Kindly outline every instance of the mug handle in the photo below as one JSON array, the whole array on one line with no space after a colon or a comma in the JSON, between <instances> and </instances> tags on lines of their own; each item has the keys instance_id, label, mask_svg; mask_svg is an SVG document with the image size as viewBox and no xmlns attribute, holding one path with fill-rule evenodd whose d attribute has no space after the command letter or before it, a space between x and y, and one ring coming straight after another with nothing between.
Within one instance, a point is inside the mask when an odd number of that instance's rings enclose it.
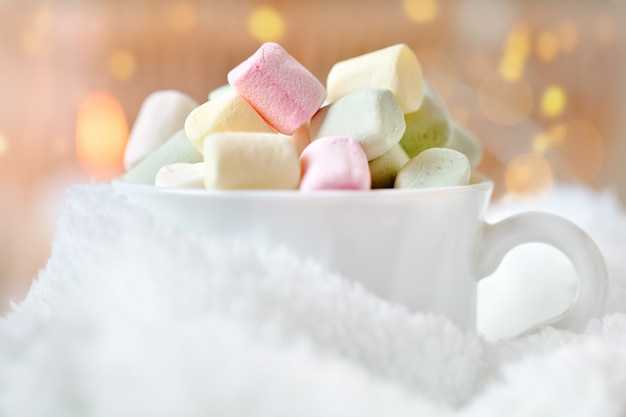
<instances>
[{"instance_id":1,"label":"mug handle","mask_svg":"<svg viewBox=\"0 0 626 417\"><path fill-rule=\"evenodd\" d=\"M564 253L572 263L578 275L578 289L570 307L562 314L532 326L521 334L531 332L543 326L549 325L566 330L577 331L583 330L590 319L598 317L603 314L608 290L608 275L604 259L597 246L583 230L573 223L556 215L539 212L527 212L514 215L494 224L485 223L481 242L478 247L475 275L479 280L493 273L509 250L523 243L545 243L554 247Z\"/></svg>"}]
</instances>

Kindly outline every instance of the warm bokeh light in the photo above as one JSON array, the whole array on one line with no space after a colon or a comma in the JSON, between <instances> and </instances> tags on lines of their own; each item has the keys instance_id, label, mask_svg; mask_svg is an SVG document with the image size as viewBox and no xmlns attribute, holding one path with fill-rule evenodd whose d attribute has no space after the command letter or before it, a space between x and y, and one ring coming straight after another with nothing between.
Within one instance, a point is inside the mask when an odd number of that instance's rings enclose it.
<instances>
[{"instance_id":1,"label":"warm bokeh light","mask_svg":"<svg viewBox=\"0 0 626 417\"><path fill-rule=\"evenodd\" d=\"M437 0L404 0L404 10L407 16L413 21L419 23L426 23L432 21L436 17L438 9Z\"/></svg>"},{"instance_id":2,"label":"warm bokeh light","mask_svg":"<svg viewBox=\"0 0 626 417\"><path fill-rule=\"evenodd\" d=\"M558 37L554 34L548 31L543 31L538 37L536 43L536 49L538 57L542 60L547 62L552 61L555 59L559 51L559 41Z\"/></svg>"},{"instance_id":3,"label":"warm bokeh light","mask_svg":"<svg viewBox=\"0 0 626 417\"><path fill-rule=\"evenodd\" d=\"M552 85L547 88L543 93L541 99L541 111L543 115L549 118L553 118L558 116L562 114L565 108L566 104L566 95L564 90L560 86Z\"/></svg>"},{"instance_id":4,"label":"warm bokeh light","mask_svg":"<svg viewBox=\"0 0 626 417\"><path fill-rule=\"evenodd\" d=\"M198 17L196 8L191 2L182 0L173 2L167 6L166 17L167 26L171 32L179 34L186 34L191 32L196 28Z\"/></svg>"},{"instance_id":5,"label":"warm bokeh light","mask_svg":"<svg viewBox=\"0 0 626 417\"><path fill-rule=\"evenodd\" d=\"M285 23L280 13L274 8L266 6L261 6L254 9L250 15L248 21L248 28L251 35L259 42L278 42L283 38L285 31Z\"/></svg>"},{"instance_id":6,"label":"warm bokeh light","mask_svg":"<svg viewBox=\"0 0 626 417\"><path fill-rule=\"evenodd\" d=\"M128 50L124 49L118 49L112 53L109 63L110 71L114 78L120 81L125 81L131 78L134 74L136 70L136 60L134 54Z\"/></svg>"},{"instance_id":7,"label":"warm bokeh light","mask_svg":"<svg viewBox=\"0 0 626 417\"><path fill-rule=\"evenodd\" d=\"M617 30L615 21L613 17L607 13L601 13L593 19L593 28L595 37L598 43L605 45L612 43L616 35Z\"/></svg>"},{"instance_id":8,"label":"warm bokeh light","mask_svg":"<svg viewBox=\"0 0 626 417\"><path fill-rule=\"evenodd\" d=\"M554 181L552 169L545 157L537 153L525 153L517 156L507 164L505 174L505 180L506 192L517 197L528 198L535 198L545 196L551 191Z\"/></svg>"},{"instance_id":9,"label":"warm bokeh light","mask_svg":"<svg viewBox=\"0 0 626 417\"><path fill-rule=\"evenodd\" d=\"M4 134L0 133L0 157L5 155L8 153L9 147L9 143L8 139Z\"/></svg>"},{"instance_id":10,"label":"warm bokeh light","mask_svg":"<svg viewBox=\"0 0 626 417\"><path fill-rule=\"evenodd\" d=\"M538 133L533 137L531 142L532 150L537 153L545 153L554 148L563 144L566 139L567 129L565 123L557 123L550 127L547 132L542 132Z\"/></svg>"},{"instance_id":11,"label":"warm bokeh light","mask_svg":"<svg viewBox=\"0 0 626 417\"><path fill-rule=\"evenodd\" d=\"M455 106L449 110L452 120L462 125L467 125L468 122L470 118L470 113L466 106Z\"/></svg>"},{"instance_id":12,"label":"warm bokeh light","mask_svg":"<svg viewBox=\"0 0 626 417\"><path fill-rule=\"evenodd\" d=\"M532 89L528 81L522 78L514 82L510 82L502 77L499 72L491 72L485 76L480 84L478 94L478 100L479 106L484 115L492 121L498 124L508 126L517 124L528 116L532 110L534 101Z\"/></svg>"},{"instance_id":13,"label":"warm bokeh light","mask_svg":"<svg viewBox=\"0 0 626 417\"><path fill-rule=\"evenodd\" d=\"M34 12L31 23L24 31L21 36L21 51L27 55L34 56L44 52L47 38L54 21L54 15L51 9L46 5L42 5Z\"/></svg>"},{"instance_id":14,"label":"warm bokeh light","mask_svg":"<svg viewBox=\"0 0 626 417\"><path fill-rule=\"evenodd\" d=\"M50 142L50 149L55 156L59 157L63 157L67 156L70 152L70 142L66 138L57 136L53 138Z\"/></svg>"},{"instance_id":15,"label":"warm bokeh light","mask_svg":"<svg viewBox=\"0 0 626 417\"><path fill-rule=\"evenodd\" d=\"M80 104L77 116L76 129L76 157L83 168L88 174L98 178L110 178L120 173L122 169L123 154L129 133L128 123L122 107L116 98L106 93L96 92L88 95Z\"/></svg>"},{"instance_id":16,"label":"warm bokeh light","mask_svg":"<svg viewBox=\"0 0 626 417\"><path fill-rule=\"evenodd\" d=\"M582 119L578 119L562 124L559 129L562 129L563 139L556 143L554 151L550 155L550 160L555 171L561 176L570 180L579 181L589 181L595 179L601 171L605 156L604 154L605 150L601 135L597 129L590 121Z\"/></svg>"},{"instance_id":17,"label":"warm bokeh light","mask_svg":"<svg viewBox=\"0 0 626 417\"><path fill-rule=\"evenodd\" d=\"M24 54L32 56L39 54L43 49L44 37L40 34L36 32L31 30L27 30L22 34L21 41L21 48Z\"/></svg>"},{"instance_id":18,"label":"warm bokeh light","mask_svg":"<svg viewBox=\"0 0 626 417\"><path fill-rule=\"evenodd\" d=\"M530 47L530 31L527 25L520 22L515 25L506 38L502 57L500 61L499 69L501 77L510 82L515 82L522 78L526 62Z\"/></svg>"},{"instance_id":19,"label":"warm bokeh light","mask_svg":"<svg viewBox=\"0 0 626 417\"><path fill-rule=\"evenodd\" d=\"M570 22L566 22L561 24L558 30L558 34L559 48L564 51L569 52L574 50L578 44L579 36L578 29L575 25Z\"/></svg>"},{"instance_id":20,"label":"warm bokeh light","mask_svg":"<svg viewBox=\"0 0 626 417\"><path fill-rule=\"evenodd\" d=\"M548 151L552 146L549 134L543 133L537 133L532 139L531 145L533 152L542 154Z\"/></svg>"}]
</instances>

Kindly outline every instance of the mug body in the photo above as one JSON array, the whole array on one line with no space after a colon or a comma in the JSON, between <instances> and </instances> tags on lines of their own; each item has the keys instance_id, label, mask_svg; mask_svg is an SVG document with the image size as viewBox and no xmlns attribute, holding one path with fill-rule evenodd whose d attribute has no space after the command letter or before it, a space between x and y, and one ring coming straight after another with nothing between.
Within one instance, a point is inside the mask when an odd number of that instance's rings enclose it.
<instances>
[{"instance_id":1,"label":"mug body","mask_svg":"<svg viewBox=\"0 0 626 417\"><path fill-rule=\"evenodd\" d=\"M322 191L314 192L284 191L219 191L170 189L129 183L118 180L113 182L114 189L133 203L142 206L184 231L215 237L242 238L255 244L274 247L285 246L302 259L310 259L331 271L358 282L371 292L390 301L403 304L413 312L429 312L446 315L462 329L475 329L477 278L473 275L476 244L482 229L484 217L494 184L488 179L476 178L470 186L406 190L387 189L364 191Z\"/></svg>"}]
</instances>

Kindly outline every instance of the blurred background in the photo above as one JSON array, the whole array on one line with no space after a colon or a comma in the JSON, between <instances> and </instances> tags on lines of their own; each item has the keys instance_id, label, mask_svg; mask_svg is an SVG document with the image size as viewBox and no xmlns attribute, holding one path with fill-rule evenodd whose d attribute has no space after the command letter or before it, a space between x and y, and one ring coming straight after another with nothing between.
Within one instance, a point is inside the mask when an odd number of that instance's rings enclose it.
<instances>
[{"instance_id":1,"label":"blurred background","mask_svg":"<svg viewBox=\"0 0 626 417\"><path fill-rule=\"evenodd\" d=\"M611 188L626 202L624 119L622 115L626 100L625 49L626 0L565 0L535 1L513 0L117 0L0 0L0 315L8 310L10 299L21 300L48 257L55 224L68 185L93 181L106 182L120 173L124 146L143 99L154 90L178 89L203 103L210 91L226 83L226 72L249 56L265 41L277 41L322 81L335 61L401 42L408 44L417 54L427 78L445 102L453 118L477 133L486 149L480 169L496 180L495 198L541 199L548 195L556 182L576 182L600 189Z\"/></svg>"}]
</instances>

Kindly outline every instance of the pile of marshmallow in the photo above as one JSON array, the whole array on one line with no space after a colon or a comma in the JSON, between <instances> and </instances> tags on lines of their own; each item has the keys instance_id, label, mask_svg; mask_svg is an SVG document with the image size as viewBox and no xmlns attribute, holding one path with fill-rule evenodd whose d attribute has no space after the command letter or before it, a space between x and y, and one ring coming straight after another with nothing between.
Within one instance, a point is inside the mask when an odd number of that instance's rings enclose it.
<instances>
[{"instance_id":1,"label":"pile of marshmallow","mask_svg":"<svg viewBox=\"0 0 626 417\"><path fill-rule=\"evenodd\" d=\"M398 44L336 63L328 74L326 86L278 44L269 42L264 44L251 56L228 73L227 84L211 92L206 103L200 105L185 94L171 90L155 92L146 98L135 122L125 152L126 181L163 187L200 188L224 190L275 189L324 190L363 190L375 188L416 188L467 185L482 156L482 146L473 134L452 120L442 101L423 77L421 67L415 54L406 44Z\"/></svg>"}]
</instances>

